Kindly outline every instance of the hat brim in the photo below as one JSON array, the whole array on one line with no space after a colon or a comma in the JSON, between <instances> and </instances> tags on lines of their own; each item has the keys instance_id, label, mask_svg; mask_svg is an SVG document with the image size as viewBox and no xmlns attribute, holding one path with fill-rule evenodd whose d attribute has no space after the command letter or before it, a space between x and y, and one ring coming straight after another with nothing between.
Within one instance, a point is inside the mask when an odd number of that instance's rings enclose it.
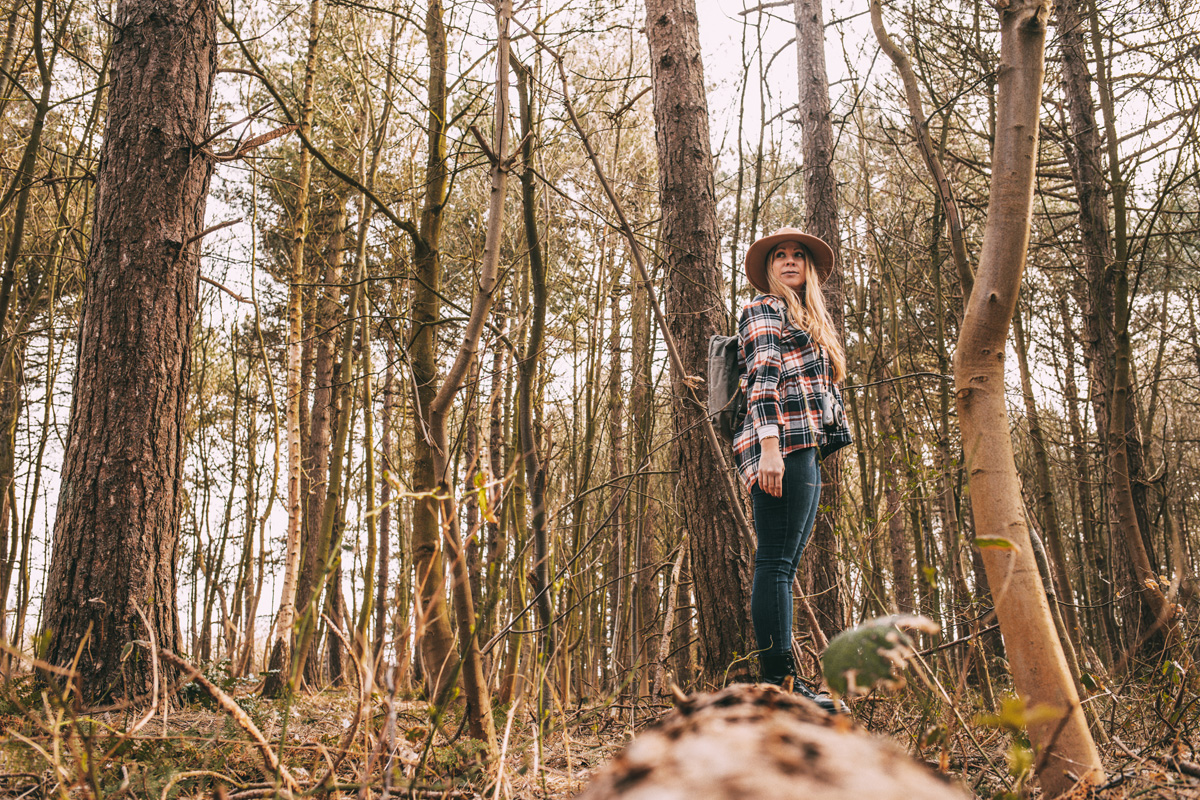
<instances>
[{"instance_id":1,"label":"hat brim","mask_svg":"<svg viewBox=\"0 0 1200 800\"><path fill-rule=\"evenodd\" d=\"M832 248L819 237L796 231L787 231L773 234L759 239L750 246L744 259L745 271L750 283L763 293L770 293L768 280L766 259L772 248L783 242L797 241L804 245L812 256L820 280L823 284L832 272L834 264L834 254Z\"/></svg>"}]
</instances>

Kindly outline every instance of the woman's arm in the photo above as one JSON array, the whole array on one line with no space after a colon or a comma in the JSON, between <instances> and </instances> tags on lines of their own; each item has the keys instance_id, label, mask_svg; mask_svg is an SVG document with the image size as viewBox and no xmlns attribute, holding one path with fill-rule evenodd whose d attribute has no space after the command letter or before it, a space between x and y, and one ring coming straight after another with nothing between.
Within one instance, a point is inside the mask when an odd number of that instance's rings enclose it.
<instances>
[{"instance_id":1,"label":"woman's arm","mask_svg":"<svg viewBox=\"0 0 1200 800\"><path fill-rule=\"evenodd\" d=\"M758 476L759 485L766 492L777 497L782 494L783 461L780 448L783 414L778 390L782 371L781 341L784 321L783 313L764 297L746 306L739 327L739 333L746 356L747 370L747 396L748 416L761 448Z\"/></svg>"}]
</instances>

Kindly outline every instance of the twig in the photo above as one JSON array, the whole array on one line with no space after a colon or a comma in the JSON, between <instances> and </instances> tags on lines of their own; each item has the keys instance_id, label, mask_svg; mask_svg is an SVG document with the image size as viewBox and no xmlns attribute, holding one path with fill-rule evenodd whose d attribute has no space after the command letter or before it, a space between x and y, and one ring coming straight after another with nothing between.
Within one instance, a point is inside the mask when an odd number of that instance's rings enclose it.
<instances>
[{"instance_id":1,"label":"twig","mask_svg":"<svg viewBox=\"0 0 1200 800\"><path fill-rule=\"evenodd\" d=\"M879 385L907 380L911 378L926 377L934 378L949 382L953 381L953 376L943 374L938 372L926 371L918 371L861 384L847 384L843 387L843 391L858 390L873 387Z\"/></svg>"},{"instance_id":2,"label":"twig","mask_svg":"<svg viewBox=\"0 0 1200 800\"><path fill-rule=\"evenodd\" d=\"M197 777L209 777L214 778L240 789L245 787L246 785L225 774L206 770L196 770L177 773L171 776L170 780L165 784L160 795L160 800L166 800L171 789L176 785L186 779ZM273 787L270 791L274 791Z\"/></svg>"},{"instance_id":3,"label":"twig","mask_svg":"<svg viewBox=\"0 0 1200 800\"><path fill-rule=\"evenodd\" d=\"M234 292L229 288L218 282L200 274L200 280L213 286L227 294L234 299L242 303L253 305L254 302Z\"/></svg>"},{"instance_id":4,"label":"twig","mask_svg":"<svg viewBox=\"0 0 1200 800\"><path fill-rule=\"evenodd\" d=\"M20 660L27 662L32 668L72 679L76 674L72 669L57 666L43 660L29 656L20 650L11 646L6 640L0 638L0 651Z\"/></svg>"},{"instance_id":5,"label":"twig","mask_svg":"<svg viewBox=\"0 0 1200 800\"><path fill-rule=\"evenodd\" d=\"M214 161L221 162L226 162L240 159L250 151L275 139L299 129L299 124L289 124L260 135L238 145L233 150L220 153L215 153L203 149L204 154Z\"/></svg>"},{"instance_id":6,"label":"twig","mask_svg":"<svg viewBox=\"0 0 1200 800\"><path fill-rule=\"evenodd\" d=\"M144 717L128 731L122 739L133 736L151 720L157 711L159 699L159 675L160 669L158 652L155 633L140 606L135 600L134 606L135 610L141 619L147 631L151 656L152 672L151 706Z\"/></svg>"},{"instance_id":7,"label":"twig","mask_svg":"<svg viewBox=\"0 0 1200 800\"><path fill-rule=\"evenodd\" d=\"M1155 759L1161 763L1174 769L1182 774L1192 777L1200 777L1200 764L1190 761L1175 757L1159 757Z\"/></svg>"},{"instance_id":8,"label":"twig","mask_svg":"<svg viewBox=\"0 0 1200 800\"><path fill-rule=\"evenodd\" d=\"M972 640L986 633L990 632L999 628L999 623L994 623L975 632L951 641L945 642L941 644L920 652L919 654L923 656L927 656Z\"/></svg>"},{"instance_id":9,"label":"twig","mask_svg":"<svg viewBox=\"0 0 1200 800\"><path fill-rule=\"evenodd\" d=\"M344 634L327 614L322 613L322 617L333 632L346 648L355 664L356 675L359 685L359 701L356 705L355 714L351 725L339 746L339 753L335 761L329 764L328 772L318 781L317 786L324 786L327 781L333 778L337 768L348 754L350 744L356 735L362 719L364 706L366 702L365 693L363 686L361 662Z\"/></svg>"},{"instance_id":10,"label":"twig","mask_svg":"<svg viewBox=\"0 0 1200 800\"><path fill-rule=\"evenodd\" d=\"M210 227L206 228L188 239L184 246L184 249L207 235L228 227L232 226L241 222L243 218L239 217L238 218L226 221Z\"/></svg>"},{"instance_id":11,"label":"twig","mask_svg":"<svg viewBox=\"0 0 1200 800\"><path fill-rule=\"evenodd\" d=\"M753 13L763 11L768 9L794 5L792 0L775 0L772 2L764 2L754 7L738 12L738 16L746 16Z\"/></svg>"},{"instance_id":12,"label":"twig","mask_svg":"<svg viewBox=\"0 0 1200 800\"><path fill-rule=\"evenodd\" d=\"M253 739L271 775L278 773L287 790L295 794L300 792L300 786L287 769L279 761L266 739L243 709L226 693L210 681L191 664L169 650L163 649L160 656L186 673L212 696L223 710L230 715L236 724Z\"/></svg>"}]
</instances>

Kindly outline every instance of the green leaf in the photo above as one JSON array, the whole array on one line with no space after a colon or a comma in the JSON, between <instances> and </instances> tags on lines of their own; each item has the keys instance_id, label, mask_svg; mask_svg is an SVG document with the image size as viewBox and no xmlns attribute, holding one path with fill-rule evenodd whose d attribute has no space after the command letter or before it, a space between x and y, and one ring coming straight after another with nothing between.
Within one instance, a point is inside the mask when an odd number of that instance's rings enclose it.
<instances>
[{"instance_id":1,"label":"green leaf","mask_svg":"<svg viewBox=\"0 0 1200 800\"><path fill-rule=\"evenodd\" d=\"M1031 749L1015 742L1011 745L1008 755L1008 767L1010 775L1015 778L1021 778L1027 774L1033 768L1034 760L1034 755Z\"/></svg>"},{"instance_id":2,"label":"green leaf","mask_svg":"<svg viewBox=\"0 0 1200 800\"><path fill-rule=\"evenodd\" d=\"M1015 696L1009 696L1002 699L999 715L985 714L978 715L975 719L976 724L988 727L1003 728L1015 734L1021 734L1031 725L1056 722L1062 718L1064 711L1045 704L1027 707L1023 699Z\"/></svg>"},{"instance_id":3,"label":"green leaf","mask_svg":"<svg viewBox=\"0 0 1200 800\"><path fill-rule=\"evenodd\" d=\"M478 506L485 520L494 525L499 524L499 520L490 506L488 497L486 476L481 472L474 474L473 482L476 490Z\"/></svg>"},{"instance_id":4,"label":"green leaf","mask_svg":"<svg viewBox=\"0 0 1200 800\"><path fill-rule=\"evenodd\" d=\"M914 644L904 629L913 629L935 634L941 628L927 617L911 615L896 615L869 621L841 633L832 640L822 656L822 669L826 682L833 691L842 695L863 694L879 684L892 690L901 688L905 682L901 673L914 652Z\"/></svg>"},{"instance_id":5,"label":"green leaf","mask_svg":"<svg viewBox=\"0 0 1200 800\"><path fill-rule=\"evenodd\" d=\"M980 549L994 548L1016 550L1016 545L1010 540L1000 537L982 537L973 539L973 544Z\"/></svg>"}]
</instances>

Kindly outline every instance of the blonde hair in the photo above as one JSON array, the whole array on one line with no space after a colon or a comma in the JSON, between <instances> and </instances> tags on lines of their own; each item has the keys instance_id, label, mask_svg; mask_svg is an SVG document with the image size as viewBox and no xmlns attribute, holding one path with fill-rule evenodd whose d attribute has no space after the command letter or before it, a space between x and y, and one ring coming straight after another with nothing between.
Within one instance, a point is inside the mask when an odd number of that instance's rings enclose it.
<instances>
[{"instance_id":1,"label":"blonde hair","mask_svg":"<svg viewBox=\"0 0 1200 800\"><path fill-rule=\"evenodd\" d=\"M846 361L844 348L827 308L811 253L802 245L806 275L803 299L794 290L783 284L772 267L775 253L780 245L775 245L766 256L766 272L769 292L785 300L792 323L809 333L813 340L825 348L832 368L834 382L844 381L846 374Z\"/></svg>"}]
</instances>

